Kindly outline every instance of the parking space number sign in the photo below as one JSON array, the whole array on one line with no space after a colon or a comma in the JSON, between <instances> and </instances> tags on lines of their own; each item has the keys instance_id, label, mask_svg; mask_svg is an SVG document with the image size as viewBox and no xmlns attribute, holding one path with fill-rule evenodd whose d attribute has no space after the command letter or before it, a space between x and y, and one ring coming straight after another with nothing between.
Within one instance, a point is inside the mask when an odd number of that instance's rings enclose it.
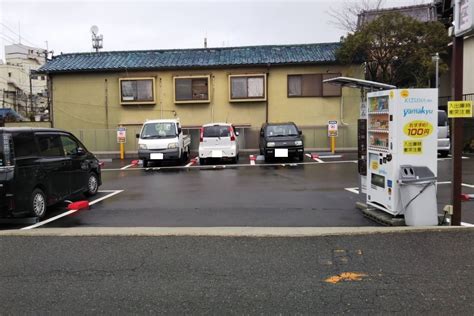
<instances>
[{"instance_id":1,"label":"parking space number sign","mask_svg":"<svg viewBox=\"0 0 474 316\"><path fill-rule=\"evenodd\" d=\"M328 121L328 137L337 137L338 135L338 125L337 121Z\"/></svg>"},{"instance_id":2,"label":"parking space number sign","mask_svg":"<svg viewBox=\"0 0 474 316\"><path fill-rule=\"evenodd\" d=\"M119 127L117 130L117 143L126 143L126 128L124 127Z\"/></svg>"}]
</instances>

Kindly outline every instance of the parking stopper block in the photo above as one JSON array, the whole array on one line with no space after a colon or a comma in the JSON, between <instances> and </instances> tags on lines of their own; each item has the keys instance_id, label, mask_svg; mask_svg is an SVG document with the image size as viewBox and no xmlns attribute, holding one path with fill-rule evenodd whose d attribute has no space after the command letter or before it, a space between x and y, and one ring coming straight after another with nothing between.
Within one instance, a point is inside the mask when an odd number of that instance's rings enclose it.
<instances>
[{"instance_id":1,"label":"parking stopper block","mask_svg":"<svg viewBox=\"0 0 474 316\"><path fill-rule=\"evenodd\" d=\"M85 200L83 200L74 202L68 204L67 209L70 210L77 210L86 209L90 209L90 206L89 201Z\"/></svg>"}]
</instances>

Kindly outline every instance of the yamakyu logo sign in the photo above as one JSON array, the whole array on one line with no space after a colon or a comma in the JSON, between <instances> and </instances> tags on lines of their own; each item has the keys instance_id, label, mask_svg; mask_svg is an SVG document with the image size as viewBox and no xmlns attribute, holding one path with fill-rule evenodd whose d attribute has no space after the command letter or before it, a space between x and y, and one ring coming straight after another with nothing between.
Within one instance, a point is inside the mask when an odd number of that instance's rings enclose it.
<instances>
[{"instance_id":1,"label":"yamakyu logo sign","mask_svg":"<svg viewBox=\"0 0 474 316\"><path fill-rule=\"evenodd\" d=\"M410 95L409 90L403 89L405 90L401 90L400 95L402 98L404 103L407 104L411 104L415 105L417 104L421 105L424 104L431 103L434 101L433 100L429 98L415 97L410 97ZM403 117L405 117L409 115L429 115L433 114L434 111L431 109L427 109L423 106L420 107L406 108L403 109Z\"/></svg>"}]
</instances>

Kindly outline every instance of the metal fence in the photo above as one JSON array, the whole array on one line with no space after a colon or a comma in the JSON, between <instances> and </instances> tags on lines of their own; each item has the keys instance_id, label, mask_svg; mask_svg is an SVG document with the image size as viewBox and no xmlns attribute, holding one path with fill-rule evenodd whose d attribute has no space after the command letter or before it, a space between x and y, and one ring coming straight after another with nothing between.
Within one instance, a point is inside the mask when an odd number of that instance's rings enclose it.
<instances>
[{"instance_id":1,"label":"metal fence","mask_svg":"<svg viewBox=\"0 0 474 316\"><path fill-rule=\"evenodd\" d=\"M117 142L117 133L116 129L96 129L94 130L70 130L74 135L81 140L90 151L97 153L119 152L119 146ZM322 150L328 150L330 146L327 134L327 126L299 126L303 134L303 138L306 148ZM336 140L336 148L354 150L357 145L357 128L356 124L349 124L347 125L339 125L339 134ZM239 135L239 142L241 150L254 150L258 149L259 137L259 128L237 128ZM135 135L140 132L140 127L128 127L125 146L125 152L136 152L138 149L138 142ZM183 128L184 134L191 136L191 149L195 151L199 148L200 131L196 128Z\"/></svg>"}]
</instances>

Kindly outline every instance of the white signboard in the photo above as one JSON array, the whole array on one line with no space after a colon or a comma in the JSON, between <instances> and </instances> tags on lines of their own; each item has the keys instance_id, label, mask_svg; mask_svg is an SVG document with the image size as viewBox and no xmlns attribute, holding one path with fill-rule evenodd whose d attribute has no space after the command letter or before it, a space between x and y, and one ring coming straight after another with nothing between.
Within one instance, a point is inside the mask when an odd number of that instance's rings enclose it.
<instances>
[{"instance_id":1,"label":"white signboard","mask_svg":"<svg viewBox=\"0 0 474 316\"><path fill-rule=\"evenodd\" d=\"M328 121L328 137L337 137L338 135L338 125L337 121Z\"/></svg>"},{"instance_id":2,"label":"white signboard","mask_svg":"<svg viewBox=\"0 0 474 316\"><path fill-rule=\"evenodd\" d=\"M470 33L474 33L474 0L456 0L455 4L454 15L455 35L456 37L469 35Z\"/></svg>"},{"instance_id":3,"label":"white signboard","mask_svg":"<svg viewBox=\"0 0 474 316\"><path fill-rule=\"evenodd\" d=\"M126 143L126 128L122 127L119 127L117 130L117 143Z\"/></svg>"}]
</instances>

